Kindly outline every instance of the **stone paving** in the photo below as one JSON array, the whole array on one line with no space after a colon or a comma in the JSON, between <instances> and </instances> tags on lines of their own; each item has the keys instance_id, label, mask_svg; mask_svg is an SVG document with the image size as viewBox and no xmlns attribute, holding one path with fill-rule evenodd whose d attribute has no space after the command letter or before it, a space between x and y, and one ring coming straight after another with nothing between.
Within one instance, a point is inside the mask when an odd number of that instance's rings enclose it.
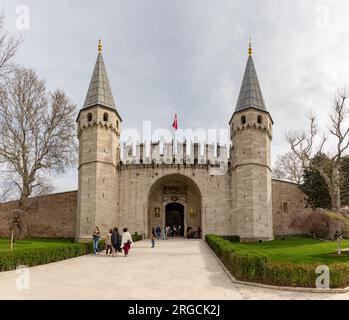
<instances>
[{"instance_id":1,"label":"stone paving","mask_svg":"<svg viewBox=\"0 0 349 320\"><path fill-rule=\"evenodd\" d=\"M176 239L165 241L158 241L155 249L151 249L149 241L143 241L135 243L128 258L125 258L121 255L115 258L107 257L104 253L96 256L87 256L42 266L35 267L30 269L30 290L17 290L16 281L20 275L14 271L0 274L0 299L96 299L100 300L113 299L201 299L244 299L248 300L255 299L261 300L270 299L349 299L349 294L333 294L296 292L275 290L233 283L203 240L192 240Z\"/></svg>"}]
</instances>

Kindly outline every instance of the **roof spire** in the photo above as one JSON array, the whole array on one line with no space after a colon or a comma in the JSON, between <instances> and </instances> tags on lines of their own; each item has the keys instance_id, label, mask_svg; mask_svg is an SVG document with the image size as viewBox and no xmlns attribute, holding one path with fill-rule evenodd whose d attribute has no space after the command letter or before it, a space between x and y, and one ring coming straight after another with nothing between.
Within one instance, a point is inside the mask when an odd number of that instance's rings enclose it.
<instances>
[{"instance_id":1,"label":"roof spire","mask_svg":"<svg viewBox=\"0 0 349 320\"><path fill-rule=\"evenodd\" d=\"M248 53L249 56L252 56L252 41L250 36L249 46Z\"/></svg>"},{"instance_id":2,"label":"roof spire","mask_svg":"<svg viewBox=\"0 0 349 320\"><path fill-rule=\"evenodd\" d=\"M254 108L262 110L267 111L267 110L262 93L259 83L256 70L254 64L252 56L252 45L250 40L247 65L245 71L241 87L235 112L238 112L250 108Z\"/></svg>"},{"instance_id":3,"label":"roof spire","mask_svg":"<svg viewBox=\"0 0 349 320\"><path fill-rule=\"evenodd\" d=\"M96 63L94 69L89 88L85 99L84 108L98 105L103 106L114 109L116 109L115 103L112 92L106 69L102 53L102 43L99 39L98 50L98 54Z\"/></svg>"}]
</instances>

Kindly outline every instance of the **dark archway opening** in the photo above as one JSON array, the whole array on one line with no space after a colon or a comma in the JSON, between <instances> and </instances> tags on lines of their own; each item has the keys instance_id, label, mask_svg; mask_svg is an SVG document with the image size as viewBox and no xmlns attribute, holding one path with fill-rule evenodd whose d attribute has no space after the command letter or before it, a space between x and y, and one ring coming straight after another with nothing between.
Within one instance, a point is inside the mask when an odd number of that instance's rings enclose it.
<instances>
[{"instance_id":1,"label":"dark archway opening","mask_svg":"<svg viewBox=\"0 0 349 320\"><path fill-rule=\"evenodd\" d=\"M178 203L171 203L167 205L166 206L166 211L165 222L166 226L170 226L171 228L175 227L177 231L179 231L178 235L182 237L184 237L184 206Z\"/></svg>"}]
</instances>

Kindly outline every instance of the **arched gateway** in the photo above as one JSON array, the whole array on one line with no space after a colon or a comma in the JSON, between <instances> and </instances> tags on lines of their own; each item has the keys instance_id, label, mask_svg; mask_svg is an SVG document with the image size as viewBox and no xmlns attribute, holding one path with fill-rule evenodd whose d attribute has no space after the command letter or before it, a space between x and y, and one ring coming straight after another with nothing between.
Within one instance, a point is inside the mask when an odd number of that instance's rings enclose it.
<instances>
[{"instance_id":1,"label":"arched gateway","mask_svg":"<svg viewBox=\"0 0 349 320\"><path fill-rule=\"evenodd\" d=\"M185 236L187 228L191 227L195 232L199 226L202 230L202 200L200 190L194 181L187 177L179 174L172 175L168 175L158 179L153 185L149 193L148 202L148 232L150 233L152 228L159 226L162 228L167 225L172 226L181 226L181 236Z\"/></svg>"}]
</instances>

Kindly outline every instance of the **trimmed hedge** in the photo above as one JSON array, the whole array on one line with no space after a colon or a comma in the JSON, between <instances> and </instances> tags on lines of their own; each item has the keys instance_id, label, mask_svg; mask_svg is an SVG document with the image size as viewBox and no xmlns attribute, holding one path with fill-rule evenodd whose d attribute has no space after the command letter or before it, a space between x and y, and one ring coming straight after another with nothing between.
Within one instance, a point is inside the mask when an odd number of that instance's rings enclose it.
<instances>
[{"instance_id":1,"label":"trimmed hedge","mask_svg":"<svg viewBox=\"0 0 349 320\"><path fill-rule=\"evenodd\" d=\"M143 240L143 239L142 235L140 235L136 232L133 236L132 234L132 238L133 242L135 242Z\"/></svg>"},{"instance_id":2,"label":"trimmed hedge","mask_svg":"<svg viewBox=\"0 0 349 320\"><path fill-rule=\"evenodd\" d=\"M208 244L230 272L237 280L259 283L268 285L292 287L299 287L316 288L316 280L319 275L315 272L317 265L309 264L276 263L268 260L268 258L263 256L254 256L242 255L235 251L230 241L225 240L221 237L213 235L206 235L206 240ZM330 272L330 288L344 288L349 286L349 264L329 264Z\"/></svg>"},{"instance_id":3,"label":"trimmed hedge","mask_svg":"<svg viewBox=\"0 0 349 320\"><path fill-rule=\"evenodd\" d=\"M240 238L241 237L232 235L230 236L223 236L221 237L225 240L227 240L231 242L240 242Z\"/></svg>"},{"instance_id":4,"label":"trimmed hedge","mask_svg":"<svg viewBox=\"0 0 349 320\"><path fill-rule=\"evenodd\" d=\"M57 244L57 246L52 246L45 248L30 248L10 251L2 252L0 254L0 272L7 271L15 270L18 266L23 265L29 267L31 267L51 263L69 259L93 253L93 242L87 243L75 243ZM105 250L105 241L103 240L99 242L99 251Z\"/></svg>"},{"instance_id":5,"label":"trimmed hedge","mask_svg":"<svg viewBox=\"0 0 349 320\"><path fill-rule=\"evenodd\" d=\"M14 270L19 266L22 265L29 267L55 262L72 258L85 255L90 253L90 246L86 244L79 244L77 243L73 244L69 244L63 245L65 246L60 245L56 247L40 248L29 248L25 250L17 250L0 253L0 272Z\"/></svg>"}]
</instances>

